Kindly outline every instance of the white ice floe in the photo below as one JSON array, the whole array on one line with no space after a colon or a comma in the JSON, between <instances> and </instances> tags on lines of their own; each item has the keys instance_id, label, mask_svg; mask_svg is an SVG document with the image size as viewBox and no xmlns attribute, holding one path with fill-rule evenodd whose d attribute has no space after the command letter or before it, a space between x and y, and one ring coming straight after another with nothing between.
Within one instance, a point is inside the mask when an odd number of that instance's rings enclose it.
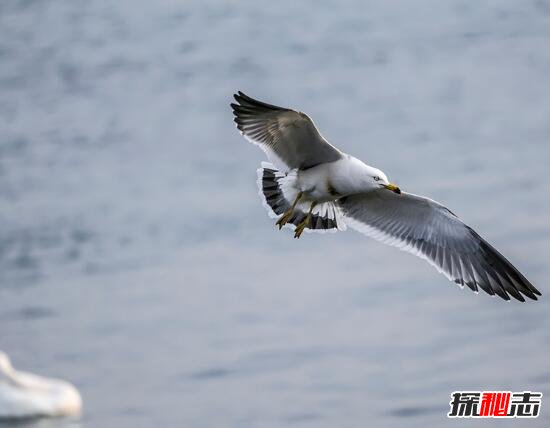
<instances>
[{"instance_id":1,"label":"white ice floe","mask_svg":"<svg viewBox=\"0 0 550 428\"><path fill-rule=\"evenodd\" d=\"M6 354L0 351L0 419L15 419L41 417L70 416L77 416L81 413L82 405L81 397L77 389L66 381L44 377L20 371L15 370Z\"/></svg>"}]
</instances>

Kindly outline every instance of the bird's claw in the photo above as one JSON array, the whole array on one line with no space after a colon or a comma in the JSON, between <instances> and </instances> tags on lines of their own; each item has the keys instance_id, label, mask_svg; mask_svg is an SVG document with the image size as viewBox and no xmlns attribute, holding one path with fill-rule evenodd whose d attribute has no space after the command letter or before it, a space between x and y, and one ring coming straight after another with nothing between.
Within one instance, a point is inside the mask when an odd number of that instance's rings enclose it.
<instances>
[{"instance_id":1,"label":"bird's claw","mask_svg":"<svg viewBox=\"0 0 550 428\"><path fill-rule=\"evenodd\" d=\"M292 215L292 212L287 211L280 217L276 223L276 227L277 225L280 231L284 225L288 223Z\"/></svg>"},{"instance_id":2,"label":"bird's claw","mask_svg":"<svg viewBox=\"0 0 550 428\"><path fill-rule=\"evenodd\" d=\"M309 217L308 217L305 219L297 225L295 230L294 237L295 238L300 238L301 235L307 226L309 222Z\"/></svg>"}]
</instances>

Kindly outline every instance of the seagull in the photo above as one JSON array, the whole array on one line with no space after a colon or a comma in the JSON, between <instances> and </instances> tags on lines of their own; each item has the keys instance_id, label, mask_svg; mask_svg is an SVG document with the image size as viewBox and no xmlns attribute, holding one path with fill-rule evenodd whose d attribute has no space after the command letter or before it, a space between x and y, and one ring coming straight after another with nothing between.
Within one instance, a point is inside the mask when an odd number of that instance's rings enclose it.
<instances>
[{"instance_id":1,"label":"seagull","mask_svg":"<svg viewBox=\"0 0 550 428\"><path fill-rule=\"evenodd\" d=\"M446 207L431 199L402 191L397 185L390 183L385 173L334 147L321 135L310 118L302 112L265 103L254 99L239 91L234 97L236 103L231 103L237 128L246 139L263 149L271 163L262 162L262 168L258 169L258 183L260 196L271 217L278 218L276 225L280 229L287 226L293 229L295 238L299 238L305 230L312 232L341 231L349 227L377 240L413 254L425 260L461 288L468 287L476 293L481 289L490 295L509 300L511 296L524 303L526 297L536 300L541 294L508 260Z\"/></svg>"},{"instance_id":2,"label":"seagull","mask_svg":"<svg viewBox=\"0 0 550 428\"><path fill-rule=\"evenodd\" d=\"M62 380L47 378L24 372L18 371L14 369L9 358L4 352L0 351L0 421L5 420L27 419L41 417L68 416L77 416L81 413L82 403L81 396L74 386Z\"/></svg>"}]
</instances>

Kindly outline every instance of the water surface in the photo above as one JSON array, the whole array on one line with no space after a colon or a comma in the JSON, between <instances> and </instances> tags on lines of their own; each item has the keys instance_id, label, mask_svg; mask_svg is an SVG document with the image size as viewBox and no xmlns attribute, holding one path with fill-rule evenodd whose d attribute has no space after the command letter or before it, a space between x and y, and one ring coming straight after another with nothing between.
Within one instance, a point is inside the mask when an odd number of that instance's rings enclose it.
<instances>
[{"instance_id":1,"label":"water surface","mask_svg":"<svg viewBox=\"0 0 550 428\"><path fill-rule=\"evenodd\" d=\"M535 390L550 395L550 304L548 299L550 183L546 176L550 159L550 5L547 1L470 3L461 1L389 2L255 2L177 1L107 3L68 0L55 2L23 1L3 2L0 9L0 346L20 368L69 379L81 390L86 407L81 426L122 427L175 426L276 427L280 426L353 427L453 426L464 423L445 418L452 390ZM539 303L506 302L457 288L422 261L351 232L293 239L290 231L277 231L258 200L255 179L262 152L245 142L235 130L228 104L237 88L272 103L292 106L310 114L326 138L346 151L384 170L401 188L440 200L500 249L545 295ZM522 426L548 426L550 413L544 401L540 418L521 422ZM518 421L471 420L467 426L517 426ZM63 426L72 422L48 421L30 426Z\"/></svg>"}]
</instances>

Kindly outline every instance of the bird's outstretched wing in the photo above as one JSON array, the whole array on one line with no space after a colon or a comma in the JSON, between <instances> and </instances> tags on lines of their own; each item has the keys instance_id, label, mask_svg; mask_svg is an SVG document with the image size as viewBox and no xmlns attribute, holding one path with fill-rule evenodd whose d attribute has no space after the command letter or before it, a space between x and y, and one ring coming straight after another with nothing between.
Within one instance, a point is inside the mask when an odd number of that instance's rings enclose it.
<instances>
[{"instance_id":1,"label":"bird's outstretched wing","mask_svg":"<svg viewBox=\"0 0 550 428\"><path fill-rule=\"evenodd\" d=\"M497 295L506 300L510 300L509 295L521 301L525 301L523 295L535 300L542 294L501 254L444 206L430 199L406 193L397 194L383 189L364 194L349 196L339 200L347 225L360 231L384 243L395 246L425 259L451 280L460 285L466 285L477 293L478 287L491 295Z\"/></svg>"},{"instance_id":2,"label":"bird's outstretched wing","mask_svg":"<svg viewBox=\"0 0 550 428\"><path fill-rule=\"evenodd\" d=\"M238 104L232 103L233 112L235 116L234 120L238 128L247 139L264 150L272 163L284 170L297 168L302 169L311 167L319 164L338 160L342 157L342 153L330 144L321 136L311 119L304 113L264 103L253 99L239 91L234 97Z\"/></svg>"}]
</instances>

